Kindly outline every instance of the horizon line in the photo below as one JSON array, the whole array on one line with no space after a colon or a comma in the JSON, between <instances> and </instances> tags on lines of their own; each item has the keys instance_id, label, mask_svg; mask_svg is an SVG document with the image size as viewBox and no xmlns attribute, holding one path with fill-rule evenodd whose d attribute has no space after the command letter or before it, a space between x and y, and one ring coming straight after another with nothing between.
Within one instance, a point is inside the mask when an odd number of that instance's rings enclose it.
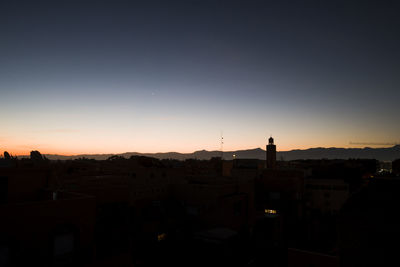
<instances>
[{"instance_id":1,"label":"horizon line","mask_svg":"<svg viewBox=\"0 0 400 267\"><path fill-rule=\"evenodd\" d=\"M179 152L175 151L161 152L137 152L137 151L114 153L91 153L69 154L47 153L43 153L38 150L30 150L33 151L39 151L42 155L46 155L61 156L70 157L86 155L116 155L132 153L145 154L165 154L172 153L187 154L191 154L202 151L211 152L218 152L229 153L241 151L261 149L261 150L266 151L266 150L260 147L256 147L258 148L253 148L234 150L227 151L215 150L208 150L204 149L200 150L196 150L192 152ZM314 147L302 148L304 149L299 148L288 150L276 151L279 152L286 152L299 150L320 149L318 148L327 149L337 148L340 149L360 149L373 148L369 146L361 147L324 147L318 146L320 147ZM398 144L394 144L396 145L391 145L376 147L374 149L386 148L390 148L400 145ZM29 156L29 154L22 154L14 155L10 153L12 156L21 157L25 156Z\"/></svg>"}]
</instances>

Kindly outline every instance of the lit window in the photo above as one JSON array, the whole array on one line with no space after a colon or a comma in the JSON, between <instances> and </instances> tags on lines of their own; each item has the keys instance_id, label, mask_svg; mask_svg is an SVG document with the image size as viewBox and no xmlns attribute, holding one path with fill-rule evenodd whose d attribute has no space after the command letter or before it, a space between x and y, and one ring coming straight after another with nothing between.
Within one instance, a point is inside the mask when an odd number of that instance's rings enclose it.
<instances>
[{"instance_id":1,"label":"lit window","mask_svg":"<svg viewBox=\"0 0 400 267\"><path fill-rule=\"evenodd\" d=\"M158 241L162 241L165 240L167 235L164 233L160 233L162 234L158 234L157 239Z\"/></svg>"},{"instance_id":2,"label":"lit window","mask_svg":"<svg viewBox=\"0 0 400 267\"><path fill-rule=\"evenodd\" d=\"M277 211L272 209L265 209L264 213L265 211L265 214L277 214Z\"/></svg>"}]
</instances>

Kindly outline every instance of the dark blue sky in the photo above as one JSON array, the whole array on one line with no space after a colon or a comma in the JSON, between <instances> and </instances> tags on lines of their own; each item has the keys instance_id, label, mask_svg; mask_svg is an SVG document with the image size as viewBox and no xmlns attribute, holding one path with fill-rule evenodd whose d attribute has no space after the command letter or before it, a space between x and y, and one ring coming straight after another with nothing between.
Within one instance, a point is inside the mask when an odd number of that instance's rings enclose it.
<instances>
[{"instance_id":1,"label":"dark blue sky","mask_svg":"<svg viewBox=\"0 0 400 267\"><path fill-rule=\"evenodd\" d=\"M397 141L400 127L396 121L400 112L398 101L400 94L400 33L399 5L394 1L331 1L304 1L293 3L281 1L3 1L0 5L0 85L3 129L0 133L0 144L11 151L24 151L33 148L64 153L95 152L156 151L210 149L218 149L221 129L225 135L227 149L245 148L263 146L267 135L274 134L282 149L318 146L349 146L348 141L365 141L384 142ZM104 146L104 140L116 140Z\"/></svg>"}]
</instances>

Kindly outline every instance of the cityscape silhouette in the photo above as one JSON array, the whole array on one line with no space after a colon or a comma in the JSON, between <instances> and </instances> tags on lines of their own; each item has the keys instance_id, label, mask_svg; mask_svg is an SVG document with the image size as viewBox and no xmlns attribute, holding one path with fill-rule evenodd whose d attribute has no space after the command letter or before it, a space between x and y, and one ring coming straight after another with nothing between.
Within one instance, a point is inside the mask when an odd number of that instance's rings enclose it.
<instances>
[{"instance_id":1,"label":"cityscape silhouette","mask_svg":"<svg viewBox=\"0 0 400 267\"><path fill-rule=\"evenodd\" d=\"M398 256L400 233L397 211L400 200L399 90L400 80L400 1L338 1L184 0L6 1L0 3L0 195L0 266L100 266L170 266L311 267L400 266Z\"/></svg>"}]
</instances>

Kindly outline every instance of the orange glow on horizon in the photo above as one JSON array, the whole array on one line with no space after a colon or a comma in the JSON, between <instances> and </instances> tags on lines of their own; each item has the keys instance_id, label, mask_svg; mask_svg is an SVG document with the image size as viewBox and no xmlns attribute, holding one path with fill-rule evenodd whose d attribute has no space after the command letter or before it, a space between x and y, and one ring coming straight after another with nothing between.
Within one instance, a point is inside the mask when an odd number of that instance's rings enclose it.
<instances>
[{"instance_id":1,"label":"orange glow on horizon","mask_svg":"<svg viewBox=\"0 0 400 267\"><path fill-rule=\"evenodd\" d=\"M184 154L188 153L192 153L196 151L202 150L213 151L218 151L221 149L219 148L206 147L197 149L164 149L156 150L158 149L138 150L113 150L112 148L108 148L103 150L99 149L91 149L83 150L79 148L70 148L66 149L50 148L41 147L39 146L35 148L34 147L27 149L28 148L21 149L15 148L7 149L8 146L4 146L0 152L1 156L5 150L14 156L23 156L30 155L30 151L36 150L43 154L50 154L64 156L88 155L93 154L118 154L134 152L146 154L147 153L164 153L175 152ZM341 148L359 148L361 147L349 146L332 145L326 146L309 146L305 145L293 146L281 146L277 143L277 152L281 152L293 150L302 150L321 147L328 148L334 147ZM247 150L260 148L264 150L266 145L258 147L251 147L241 146L229 148L224 148L224 152L230 152L240 150Z\"/></svg>"},{"instance_id":2,"label":"orange glow on horizon","mask_svg":"<svg viewBox=\"0 0 400 267\"><path fill-rule=\"evenodd\" d=\"M31 151L36 150L43 154L54 154L66 156L73 156L85 154L118 154L130 152L147 153L166 153L170 152L187 153L191 153L202 150L213 151L220 151L221 147L220 142L220 136L214 132L194 135L187 133L181 136L173 133L165 134L154 134L154 131L150 131L149 134L137 135L130 133L119 132L117 133L103 131L93 135L91 131L75 133L51 133L25 134L21 130L19 133L0 136L1 145L0 150L0 156L5 150L11 154L16 156L20 155L24 156L29 155ZM307 135L299 133L295 136L289 133L277 134L273 138L278 151L302 150L312 148L324 147L327 148L333 147L342 148L361 148L364 146L351 144L348 141L347 135L332 138L328 141L321 136L315 133ZM228 132L224 137L224 142L223 151L228 152L261 148L265 151L269 136L249 133L240 134Z\"/></svg>"}]
</instances>

